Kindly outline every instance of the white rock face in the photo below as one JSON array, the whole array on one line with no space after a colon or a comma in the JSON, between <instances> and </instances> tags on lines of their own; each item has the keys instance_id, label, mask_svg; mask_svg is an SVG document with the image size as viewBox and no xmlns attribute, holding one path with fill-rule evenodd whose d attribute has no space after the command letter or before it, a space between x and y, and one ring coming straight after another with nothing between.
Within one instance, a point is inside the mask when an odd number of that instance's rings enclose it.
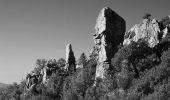
<instances>
[{"instance_id":1,"label":"white rock face","mask_svg":"<svg viewBox=\"0 0 170 100\"><path fill-rule=\"evenodd\" d=\"M46 84L48 83L47 72L47 68L46 67L42 69L43 81L42 80L43 84L47 85Z\"/></svg>"},{"instance_id":2,"label":"white rock face","mask_svg":"<svg viewBox=\"0 0 170 100\"><path fill-rule=\"evenodd\" d=\"M98 61L100 63L107 61L108 58L106 52L106 48L103 44L102 46L101 44L100 49Z\"/></svg>"},{"instance_id":3,"label":"white rock face","mask_svg":"<svg viewBox=\"0 0 170 100\"><path fill-rule=\"evenodd\" d=\"M104 7L106 8L103 8L99 14L99 15L96 22L95 28L96 32L93 36L93 38L97 48L95 51L95 53L97 49L97 51L98 57L97 57L98 62L96 70L96 78L104 78L107 71L110 66L111 58L115 55L113 54L117 51L117 47L123 40L123 38L125 30L125 23L124 19L117 14L109 8L108 7ZM94 50L92 51L93 53L94 51Z\"/></svg>"},{"instance_id":4,"label":"white rock face","mask_svg":"<svg viewBox=\"0 0 170 100\"><path fill-rule=\"evenodd\" d=\"M160 32L160 30L158 22L156 19L151 19L153 20L148 19L144 19L141 23L137 24L133 27L127 32L126 31L125 37L125 41L124 39L123 45L129 45L132 41L137 42L139 41L137 40L143 40L147 42L149 47L153 48L153 47L159 43L158 35Z\"/></svg>"},{"instance_id":5,"label":"white rock face","mask_svg":"<svg viewBox=\"0 0 170 100\"><path fill-rule=\"evenodd\" d=\"M106 22L105 11L108 9L110 9L106 7L104 8L103 8L99 14L99 16L96 22L95 28L96 32L97 33L99 34L97 35L101 34L102 36L102 32L106 30Z\"/></svg>"},{"instance_id":6,"label":"white rock face","mask_svg":"<svg viewBox=\"0 0 170 100\"><path fill-rule=\"evenodd\" d=\"M167 36L168 32L168 27L167 27L163 30L163 34L162 38L165 38Z\"/></svg>"},{"instance_id":7,"label":"white rock face","mask_svg":"<svg viewBox=\"0 0 170 100\"><path fill-rule=\"evenodd\" d=\"M159 44L162 39L166 38L169 32L169 28L170 29L168 24L162 28L160 30L161 25L160 22L155 19L143 19L143 21L138 24L137 24L133 27L127 32L126 33L124 37L124 40L123 45L129 45L132 41L134 42L138 42L139 40L142 41L146 42L150 48L154 48L157 44Z\"/></svg>"},{"instance_id":8,"label":"white rock face","mask_svg":"<svg viewBox=\"0 0 170 100\"><path fill-rule=\"evenodd\" d=\"M106 75L107 69L111 66L109 64L105 63L100 63L97 65L96 72L96 78L99 78L104 79L105 77L105 73Z\"/></svg>"},{"instance_id":9,"label":"white rock face","mask_svg":"<svg viewBox=\"0 0 170 100\"><path fill-rule=\"evenodd\" d=\"M69 55L72 50L72 45L71 44L67 44L66 47L66 63L70 62L69 61Z\"/></svg>"}]
</instances>

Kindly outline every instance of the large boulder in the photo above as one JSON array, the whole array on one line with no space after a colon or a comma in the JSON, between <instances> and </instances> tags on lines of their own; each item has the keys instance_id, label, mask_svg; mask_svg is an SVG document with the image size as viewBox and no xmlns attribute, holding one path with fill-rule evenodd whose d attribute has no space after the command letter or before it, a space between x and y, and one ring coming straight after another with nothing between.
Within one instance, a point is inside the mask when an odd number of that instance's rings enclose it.
<instances>
[{"instance_id":1,"label":"large boulder","mask_svg":"<svg viewBox=\"0 0 170 100\"><path fill-rule=\"evenodd\" d=\"M97 33L93 35L93 38L96 45L97 49L94 50L97 50L98 58L97 60L98 62L96 70L96 78L102 78L102 80L105 76L105 72L109 69L110 65L111 59L114 55L114 53L118 50L117 46L121 43L122 43L126 27L124 19L112 10L110 8L107 7L103 8L99 14L98 18L97 19L95 27L96 32Z\"/></svg>"},{"instance_id":2,"label":"large boulder","mask_svg":"<svg viewBox=\"0 0 170 100\"><path fill-rule=\"evenodd\" d=\"M74 53L72 49L72 45L71 44L67 44L66 49L66 60L65 69L66 71L75 70L76 69L75 64L75 58Z\"/></svg>"}]
</instances>

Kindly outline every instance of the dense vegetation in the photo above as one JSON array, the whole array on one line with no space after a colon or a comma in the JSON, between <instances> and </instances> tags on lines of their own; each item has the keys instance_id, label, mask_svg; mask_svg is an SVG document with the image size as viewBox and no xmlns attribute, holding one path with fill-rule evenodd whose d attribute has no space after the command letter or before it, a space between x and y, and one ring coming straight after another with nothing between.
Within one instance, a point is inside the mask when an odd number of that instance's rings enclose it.
<instances>
[{"instance_id":1,"label":"dense vegetation","mask_svg":"<svg viewBox=\"0 0 170 100\"><path fill-rule=\"evenodd\" d=\"M69 73L65 72L63 69L65 63L64 59L59 59L56 63L57 70L51 75L48 86L41 84L42 79L40 77L39 82L35 90L28 92L25 89L25 85L26 83L24 79L20 84L14 84L0 91L1 97L0 95L1 100L7 100L4 98L12 98L15 100L166 100L170 99L170 50L167 44L167 42L163 42L153 49L149 48L146 43L141 42L133 43L130 45L125 47L121 47L112 59L112 67L113 67L111 71L109 71L108 76L106 80L102 80L98 79L97 81L97 85L93 87L95 72L96 60L92 58L88 60L84 53L80 57L78 62L83 64L84 68L78 68L75 72ZM42 59L44 60L37 60L36 67L33 71L39 73L44 64L42 63L46 63L49 61Z\"/></svg>"}]
</instances>

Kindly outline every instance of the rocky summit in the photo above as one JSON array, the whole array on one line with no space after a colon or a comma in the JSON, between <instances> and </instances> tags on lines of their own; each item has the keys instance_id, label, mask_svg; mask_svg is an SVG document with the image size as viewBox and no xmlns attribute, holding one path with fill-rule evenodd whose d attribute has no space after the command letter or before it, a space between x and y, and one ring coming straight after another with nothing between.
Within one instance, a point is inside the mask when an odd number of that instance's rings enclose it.
<instances>
[{"instance_id":1,"label":"rocky summit","mask_svg":"<svg viewBox=\"0 0 170 100\"><path fill-rule=\"evenodd\" d=\"M113 57L115 52L118 50L117 46L123 41L123 37L126 29L126 27L124 19L108 7L104 7L100 12L96 22L95 28L96 32L93 36L94 41L98 51L97 50L98 57L98 61L96 69L96 78L102 78L102 80L105 76L103 75L107 73L105 72L109 69L110 65L111 58Z\"/></svg>"}]
</instances>

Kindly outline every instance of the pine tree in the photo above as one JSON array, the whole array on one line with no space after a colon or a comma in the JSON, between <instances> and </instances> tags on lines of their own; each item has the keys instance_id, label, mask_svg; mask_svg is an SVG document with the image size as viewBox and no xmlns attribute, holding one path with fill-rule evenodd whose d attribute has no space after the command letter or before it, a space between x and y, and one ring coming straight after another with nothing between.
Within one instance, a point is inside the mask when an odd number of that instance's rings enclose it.
<instances>
[{"instance_id":1,"label":"pine tree","mask_svg":"<svg viewBox=\"0 0 170 100\"><path fill-rule=\"evenodd\" d=\"M78 60L78 65L81 65L81 63L84 67L87 63L87 58L85 54L86 53L82 53L80 56L80 58Z\"/></svg>"}]
</instances>

